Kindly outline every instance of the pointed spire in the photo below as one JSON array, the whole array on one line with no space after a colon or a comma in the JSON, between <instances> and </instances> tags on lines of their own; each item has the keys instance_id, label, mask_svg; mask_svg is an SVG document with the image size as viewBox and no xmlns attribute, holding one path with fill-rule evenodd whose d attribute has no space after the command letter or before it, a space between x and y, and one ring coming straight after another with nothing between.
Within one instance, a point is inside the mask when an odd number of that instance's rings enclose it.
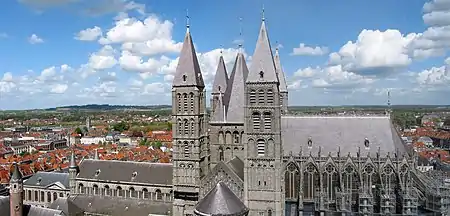
<instances>
[{"instance_id":1,"label":"pointed spire","mask_svg":"<svg viewBox=\"0 0 450 216\"><path fill-rule=\"evenodd\" d=\"M219 182L196 206L194 212L199 215L247 215L249 210L235 194L227 187L225 183Z\"/></svg>"},{"instance_id":2,"label":"pointed spire","mask_svg":"<svg viewBox=\"0 0 450 216\"><path fill-rule=\"evenodd\" d=\"M229 79L228 76L224 60L222 54L219 59L219 61L216 72L214 80L213 85L212 93L225 93L225 91L227 88L227 84Z\"/></svg>"},{"instance_id":3,"label":"pointed spire","mask_svg":"<svg viewBox=\"0 0 450 216\"><path fill-rule=\"evenodd\" d=\"M99 158L98 149L95 149L94 161L95 160L99 160Z\"/></svg>"},{"instance_id":4,"label":"pointed spire","mask_svg":"<svg viewBox=\"0 0 450 216\"><path fill-rule=\"evenodd\" d=\"M70 163L69 168L76 168L78 167L76 163L76 159L75 154L73 149L71 152Z\"/></svg>"},{"instance_id":5,"label":"pointed spire","mask_svg":"<svg viewBox=\"0 0 450 216\"><path fill-rule=\"evenodd\" d=\"M284 72L282 68L279 54L279 50L277 46L274 59L279 82L280 83L279 88L279 89L281 93L286 92L288 92L285 76Z\"/></svg>"},{"instance_id":6,"label":"pointed spire","mask_svg":"<svg viewBox=\"0 0 450 216\"><path fill-rule=\"evenodd\" d=\"M252 63L250 68L248 77L247 82L252 83L264 82L277 83L279 82L276 72L272 51L266 28L264 15L263 20L261 26L254 54L252 58Z\"/></svg>"},{"instance_id":7,"label":"pointed spire","mask_svg":"<svg viewBox=\"0 0 450 216\"><path fill-rule=\"evenodd\" d=\"M10 182L21 182L22 180L22 174L21 174L19 166L17 162L14 162L13 165L13 169L14 169L11 176Z\"/></svg>"},{"instance_id":8,"label":"pointed spire","mask_svg":"<svg viewBox=\"0 0 450 216\"><path fill-rule=\"evenodd\" d=\"M189 16L187 16L187 30L181 51L175 75L173 81L173 87L188 86L196 86L200 88L204 88L205 86L201 72L197 57L190 32Z\"/></svg>"},{"instance_id":9,"label":"pointed spire","mask_svg":"<svg viewBox=\"0 0 450 216\"><path fill-rule=\"evenodd\" d=\"M242 52L238 52L236 59L235 64L228 83L228 87L225 96L225 103L227 107L226 114L226 118L227 122L231 122L236 123L244 122L244 117L245 95L245 82L249 73L248 68L246 64L245 58Z\"/></svg>"},{"instance_id":10,"label":"pointed spire","mask_svg":"<svg viewBox=\"0 0 450 216\"><path fill-rule=\"evenodd\" d=\"M189 12L187 8L186 11L186 25L187 31L189 31L190 25L189 20L190 22Z\"/></svg>"}]
</instances>

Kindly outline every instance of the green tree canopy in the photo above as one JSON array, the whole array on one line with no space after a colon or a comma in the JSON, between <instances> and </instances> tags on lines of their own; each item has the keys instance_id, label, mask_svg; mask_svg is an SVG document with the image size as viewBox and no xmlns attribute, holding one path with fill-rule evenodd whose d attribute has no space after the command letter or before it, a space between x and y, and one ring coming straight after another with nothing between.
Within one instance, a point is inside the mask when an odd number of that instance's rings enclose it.
<instances>
[{"instance_id":1,"label":"green tree canopy","mask_svg":"<svg viewBox=\"0 0 450 216\"><path fill-rule=\"evenodd\" d=\"M81 136L82 132L81 128L77 127L74 132L77 134L80 134Z\"/></svg>"},{"instance_id":2,"label":"green tree canopy","mask_svg":"<svg viewBox=\"0 0 450 216\"><path fill-rule=\"evenodd\" d=\"M122 132L129 129L129 125L124 122L121 122L113 125L113 130L117 131Z\"/></svg>"}]
</instances>

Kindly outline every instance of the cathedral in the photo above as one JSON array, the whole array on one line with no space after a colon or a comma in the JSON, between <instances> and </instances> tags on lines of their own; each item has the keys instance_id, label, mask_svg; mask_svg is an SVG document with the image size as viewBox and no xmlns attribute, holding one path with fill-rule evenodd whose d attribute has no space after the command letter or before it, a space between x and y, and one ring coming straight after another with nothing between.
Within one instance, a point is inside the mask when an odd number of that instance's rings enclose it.
<instances>
[{"instance_id":1,"label":"cathedral","mask_svg":"<svg viewBox=\"0 0 450 216\"><path fill-rule=\"evenodd\" d=\"M345 215L357 212L363 215L383 214L418 215L418 191L413 187L414 157L408 154L398 133L392 125L389 112L380 115L342 116L302 116L290 115L288 111L288 90L278 50L272 51L266 24L263 17L251 64L249 68L240 45L230 76L226 70L224 59L220 57L211 92L211 113L207 114L205 85L194 48L191 33L188 26L172 87L173 147L173 215L253 215L257 216L335 215Z\"/></svg>"},{"instance_id":2,"label":"cathedral","mask_svg":"<svg viewBox=\"0 0 450 216\"><path fill-rule=\"evenodd\" d=\"M31 178L24 182L16 163L10 184L10 196L0 196L0 215L20 216L25 215L124 215L149 216L153 215L182 216L261 216L346 215L450 215L450 176L443 172L434 170L423 173L417 169L417 154L408 151L391 121L390 112L377 115L291 115L288 110L288 90L278 51L273 52L268 35L266 23L263 17L251 64L248 68L242 46L240 46L230 76L227 71L223 57L220 57L212 87L209 113L206 107L206 90L189 27L186 33L172 87L173 151L172 164L141 162L100 160L97 151L94 158L83 158L78 164L74 150L71 155L68 173L63 175L42 175L36 181ZM58 194L50 191L62 188L71 192ZM47 208L31 205L36 203L44 203Z\"/></svg>"}]
</instances>

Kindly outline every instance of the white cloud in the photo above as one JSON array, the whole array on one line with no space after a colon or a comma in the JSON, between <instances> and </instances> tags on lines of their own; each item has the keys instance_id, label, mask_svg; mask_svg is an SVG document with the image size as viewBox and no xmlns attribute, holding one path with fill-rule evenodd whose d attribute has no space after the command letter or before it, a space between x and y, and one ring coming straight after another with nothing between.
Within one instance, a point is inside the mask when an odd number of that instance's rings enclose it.
<instances>
[{"instance_id":1,"label":"white cloud","mask_svg":"<svg viewBox=\"0 0 450 216\"><path fill-rule=\"evenodd\" d=\"M418 73L416 79L417 83L423 87L423 88L436 87L443 87L448 89L448 87L450 84L450 58L449 58L445 60L446 65L439 67L433 67L429 69L423 70L422 72Z\"/></svg>"},{"instance_id":2,"label":"white cloud","mask_svg":"<svg viewBox=\"0 0 450 216\"><path fill-rule=\"evenodd\" d=\"M10 72L6 72L5 74L4 72L2 79L0 79L0 93L2 93L11 92L16 86L16 85L13 80L13 74Z\"/></svg>"},{"instance_id":3,"label":"white cloud","mask_svg":"<svg viewBox=\"0 0 450 216\"><path fill-rule=\"evenodd\" d=\"M181 48L182 43L175 42L172 38L173 23L168 20L161 20L155 15L151 15L142 21L135 18L129 18L127 17L117 21L116 22L114 27L105 33L105 36L98 41L102 44L122 44L122 49L137 55L152 55L164 53L179 52Z\"/></svg>"},{"instance_id":4,"label":"white cloud","mask_svg":"<svg viewBox=\"0 0 450 216\"><path fill-rule=\"evenodd\" d=\"M408 54L408 46L416 36L416 34L411 34L404 36L397 30L389 29L385 31L373 30L363 30L359 35L356 42L349 41L337 52L330 53L329 64L332 65L342 65L343 70L354 72L360 74L367 74L376 75L389 73L395 71L395 70L404 68L409 65L412 61Z\"/></svg>"},{"instance_id":5,"label":"white cloud","mask_svg":"<svg viewBox=\"0 0 450 216\"><path fill-rule=\"evenodd\" d=\"M128 51L123 51L121 56L119 59L119 63L122 69L126 71L130 71L143 73L147 73L151 74L158 73L162 67L170 62L170 59L164 56L163 56L158 59L154 58L150 58L146 61L143 60L142 57L134 55Z\"/></svg>"},{"instance_id":6,"label":"white cloud","mask_svg":"<svg viewBox=\"0 0 450 216\"><path fill-rule=\"evenodd\" d=\"M0 32L0 39L5 38L9 37L7 36L9 35L3 32Z\"/></svg>"},{"instance_id":7,"label":"white cloud","mask_svg":"<svg viewBox=\"0 0 450 216\"><path fill-rule=\"evenodd\" d=\"M31 44L35 44L42 43L44 42L44 40L35 34L33 34L28 38L28 42Z\"/></svg>"},{"instance_id":8,"label":"white cloud","mask_svg":"<svg viewBox=\"0 0 450 216\"><path fill-rule=\"evenodd\" d=\"M88 28L77 33L75 37L76 40L87 41L93 41L99 39L102 35L102 30L100 27L96 26L92 28Z\"/></svg>"},{"instance_id":9,"label":"white cloud","mask_svg":"<svg viewBox=\"0 0 450 216\"><path fill-rule=\"evenodd\" d=\"M292 51L291 55L301 55L318 56L328 54L329 50L327 47L317 47L319 46L314 47L310 47L304 44L305 43L300 43L299 47L295 48L293 48L293 53Z\"/></svg>"},{"instance_id":10,"label":"white cloud","mask_svg":"<svg viewBox=\"0 0 450 216\"><path fill-rule=\"evenodd\" d=\"M306 78L310 78L316 75L321 69L318 67L314 68L310 67L306 67L308 68L298 69L295 73L294 71L294 76L297 77Z\"/></svg>"},{"instance_id":11,"label":"white cloud","mask_svg":"<svg viewBox=\"0 0 450 216\"><path fill-rule=\"evenodd\" d=\"M68 85L66 84L54 84L53 86L52 84L50 91L51 93L60 94L64 93L68 89Z\"/></svg>"},{"instance_id":12,"label":"white cloud","mask_svg":"<svg viewBox=\"0 0 450 216\"><path fill-rule=\"evenodd\" d=\"M98 52L91 54L89 59L89 63L88 63L91 68L95 70L101 70L108 69L114 67L117 63L117 61L114 56L115 51L113 47L109 45L107 45L103 47Z\"/></svg>"}]
</instances>

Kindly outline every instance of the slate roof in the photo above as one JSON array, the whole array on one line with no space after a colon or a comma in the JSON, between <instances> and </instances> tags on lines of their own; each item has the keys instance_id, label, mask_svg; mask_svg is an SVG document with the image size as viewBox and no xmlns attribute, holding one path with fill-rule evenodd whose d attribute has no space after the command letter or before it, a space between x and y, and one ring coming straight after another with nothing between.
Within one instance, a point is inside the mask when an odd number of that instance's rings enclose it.
<instances>
[{"instance_id":1,"label":"slate roof","mask_svg":"<svg viewBox=\"0 0 450 216\"><path fill-rule=\"evenodd\" d=\"M406 152L400 137L393 127L388 116L359 116L355 117L341 116L283 116L281 119L282 141L285 154L293 153L294 155L299 153L301 148L303 155L310 154L317 155L320 146L321 155L326 155L330 152L335 156L340 147L341 156L349 154L356 156L359 148L362 157L366 157L369 152L374 157L380 148L380 156L386 156L389 152L392 156L397 150L400 154ZM369 148L366 148L364 143L366 137L369 141ZM311 138L312 144L311 148L308 147L308 138Z\"/></svg>"},{"instance_id":2,"label":"slate roof","mask_svg":"<svg viewBox=\"0 0 450 216\"><path fill-rule=\"evenodd\" d=\"M22 181L22 175L18 165L15 161L13 165L14 167L14 168L13 172L11 176L10 182L18 182Z\"/></svg>"},{"instance_id":3,"label":"slate roof","mask_svg":"<svg viewBox=\"0 0 450 216\"><path fill-rule=\"evenodd\" d=\"M249 70L249 74L247 79L247 83L269 82L273 82L278 83L279 81L276 72L272 51L266 28L265 21L263 20L260 30L254 53L252 57L252 63ZM264 72L263 79L260 78L260 71Z\"/></svg>"},{"instance_id":4,"label":"slate roof","mask_svg":"<svg viewBox=\"0 0 450 216\"><path fill-rule=\"evenodd\" d=\"M166 215L172 208L172 204L164 202L145 200L127 199L115 197L107 197L87 195L74 195L64 199L58 198L51 206L52 209L59 207L63 210L66 215L76 215L77 213L86 212L105 215L118 216L131 215L135 216L158 215ZM69 206L69 210L65 210L66 206Z\"/></svg>"},{"instance_id":5,"label":"slate roof","mask_svg":"<svg viewBox=\"0 0 450 216\"><path fill-rule=\"evenodd\" d=\"M245 82L247 78L249 73L248 68L246 64L245 58L242 52L239 52L236 57L235 64L228 83L228 87L225 96L225 101L227 109L226 114L226 122L239 123L244 123L245 99Z\"/></svg>"},{"instance_id":6,"label":"slate roof","mask_svg":"<svg viewBox=\"0 0 450 216\"><path fill-rule=\"evenodd\" d=\"M60 210L66 214L67 216L72 215L78 215L82 213L83 213L83 209L82 209L75 205L72 201L68 200L70 198L66 197L58 197L54 202L53 201L49 207L51 209Z\"/></svg>"},{"instance_id":7,"label":"slate roof","mask_svg":"<svg viewBox=\"0 0 450 216\"><path fill-rule=\"evenodd\" d=\"M57 210L46 208L39 207L31 205L23 205L23 215L26 216L54 216L63 215L62 211L61 210ZM10 198L6 196L0 196L0 215L5 216L10 215Z\"/></svg>"},{"instance_id":8,"label":"slate roof","mask_svg":"<svg viewBox=\"0 0 450 216\"><path fill-rule=\"evenodd\" d=\"M278 48L276 48L276 50L274 60L277 73L279 82L279 89L281 93L286 92L288 92L285 75L282 67L280 59L279 52Z\"/></svg>"},{"instance_id":9,"label":"slate roof","mask_svg":"<svg viewBox=\"0 0 450 216\"><path fill-rule=\"evenodd\" d=\"M203 88L205 87L197 57L195 50L190 32L188 27L185 37L183 45L181 50L175 75L173 81L173 87L182 86L195 86ZM186 80L183 80L183 76L185 76Z\"/></svg>"},{"instance_id":10,"label":"slate roof","mask_svg":"<svg viewBox=\"0 0 450 216\"><path fill-rule=\"evenodd\" d=\"M38 172L28 179L24 181L24 185L29 186L35 186L46 187L51 185L57 182L59 182L67 188L69 188L69 175L68 173L54 172Z\"/></svg>"},{"instance_id":11,"label":"slate roof","mask_svg":"<svg viewBox=\"0 0 450 216\"><path fill-rule=\"evenodd\" d=\"M218 93L220 92L225 93L225 91L227 88L228 80L229 80L225 64L222 54L219 59L219 61L215 76L212 89L212 93Z\"/></svg>"},{"instance_id":12,"label":"slate roof","mask_svg":"<svg viewBox=\"0 0 450 216\"><path fill-rule=\"evenodd\" d=\"M168 163L159 163L137 162L127 161L105 160L100 160L84 159L80 165L80 171L77 178L91 179L95 179L109 181L134 182L138 183L160 185L165 185L169 186L172 185L172 164ZM135 178L132 178L134 171L137 174ZM97 176L96 174L97 170L99 171Z\"/></svg>"},{"instance_id":13,"label":"slate roof","mask_svg":"<svg viewBox=\"0 0 450 216\"><path fill-rule=\"evenodd\" d=\"M236 157L233 158L233 159L227 162L228 168L229 166L231 170L238 175L241 180L244 180L244 163L240 158Z\"/></svg>"},{"instance_id":14,"label":"slate roof","mask_svg":"<svg viewBox=\"0 0 450 216\"><path fill-rule=\"evenodd\" d=\"M203 199L199 201L195 208L194 213L204 216L237 216L246 215L249 210L235 194L227 187L225 183L219 182Z\"/></svg>"}]
</instances>

